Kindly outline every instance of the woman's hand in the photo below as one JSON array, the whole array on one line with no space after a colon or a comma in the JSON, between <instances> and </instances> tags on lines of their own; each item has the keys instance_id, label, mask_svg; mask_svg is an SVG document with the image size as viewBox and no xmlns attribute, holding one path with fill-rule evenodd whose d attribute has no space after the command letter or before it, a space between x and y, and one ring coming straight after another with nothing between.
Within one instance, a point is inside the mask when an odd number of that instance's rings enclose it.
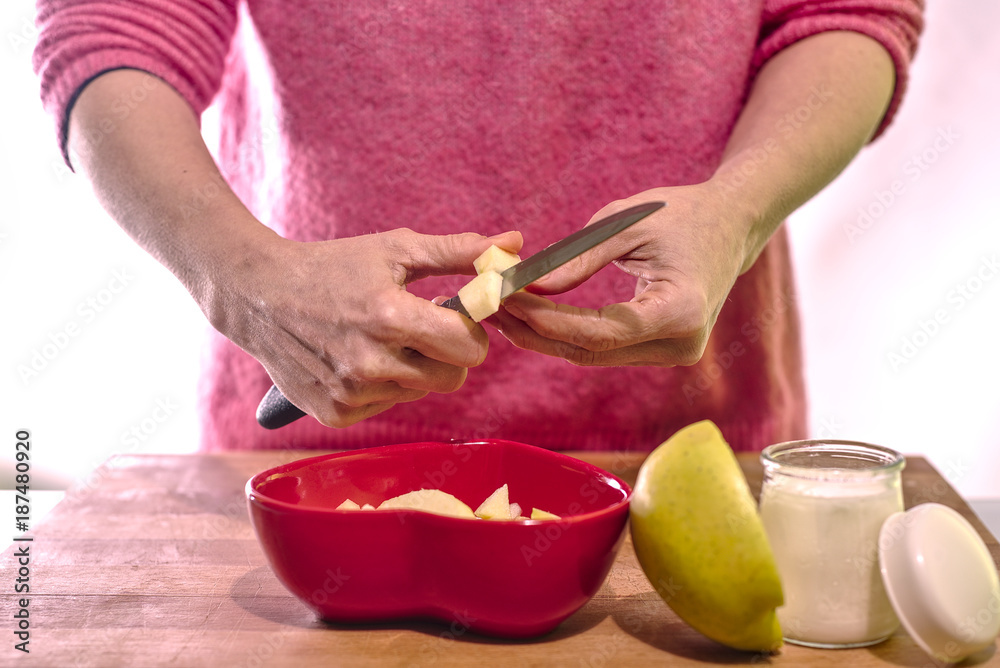
<instances>
[{"instance_id":1,"label":"woman's hand","mask_svg":"<svg viewBox=\"0 0 1000 668\"><path fill-rule=\"evenodd\" d=\"M483 328L464 316L406 292L405 284L429 275L474 273L472 261L492 243L516 253L521 247L520 233L509 233L488 239L476 234L430 236L400 229L385 233L320 242L295 242L276 237L232 263L223 262L203 307L214 327L261 362L279 389L294 404L328 426L344 427L381 412L397 403L417 400L431 392L448 393L461 388L469 368L484 362L489 341Z\"/></svg>"},{"instance_id":2,"label":"woman's hand","mask_svg":"<svg viewBox=\"0 0 1000 668\"><path fill-rule=\"evenodd\" d=\"M596 213L591 221L642 202L661 200L668 205L530 286L531 293L512 294L492 321L516 346L563 358L578 365L639 365L662 366L689 365L699 360L720 310L746 257L744 221L734 222L742 214L727 209L720 190L710 182L700 185L654 189L608 205ZM630 302L611 304L595 310L556 303L540 295L560 293L577 286L610 262L636 278L635 296Z\"/></svg>"}]
</instances>

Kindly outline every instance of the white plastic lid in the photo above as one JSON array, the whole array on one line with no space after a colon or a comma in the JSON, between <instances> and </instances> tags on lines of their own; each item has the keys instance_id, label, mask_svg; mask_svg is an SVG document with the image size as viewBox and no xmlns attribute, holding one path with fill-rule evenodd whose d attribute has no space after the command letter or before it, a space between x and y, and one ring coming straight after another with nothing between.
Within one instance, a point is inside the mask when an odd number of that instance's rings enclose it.
<instances>
[{"instance_id":1,"label":"white plastic lid","mask_svg":"<svg viewBox=\"0 0 1000 668\"><path fill-rule=\"evenodd\" d=\"M953 509L937 503L925 503L889 517L882 526L879 539L880 568L884 585L898 617L910 635L921 648L938 661L949 663L957 662L991 645L1000 631L1000 582L995 564L984 542L969 522Z\"/></svg>"}]
</instances>

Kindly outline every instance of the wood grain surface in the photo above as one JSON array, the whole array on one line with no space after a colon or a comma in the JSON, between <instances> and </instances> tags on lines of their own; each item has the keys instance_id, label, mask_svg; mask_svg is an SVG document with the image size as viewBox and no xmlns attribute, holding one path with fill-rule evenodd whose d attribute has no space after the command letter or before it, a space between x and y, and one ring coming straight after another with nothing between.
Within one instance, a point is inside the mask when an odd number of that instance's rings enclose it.
<instances>
[{"instance_id":1,"label":"wood grain surface","mask_svg":"<svg viewBox=\"0 0 1000 668\"><path fill-rule=\"evenodd\" d=\"M7 639L0 649L0 666L85 667L138 666L228 667L301 666L615 666L621 668L652 665L765 664L792 666L870 666L923 667L937 665L902 631L878 646L864 649L828 651L786 645L778 655L766 656L729 650L699 635L679 620L653 590L640 569L628 538L604 586L589 603L547 636L529 641L502 641L464 632L460 624L401 623L359 626L323 624L276 581L257 544L246 511L244 485L251 474L316 452L273 451L216 455L122 456L110 459L68 495L31 534L33 542L15 544L0 556L0 637ZM931 501L954 507L973 523L1000 565L1000 545L946 481L923 458L910 456L903 478L906 506ZM11 593L18 566L13 551L30 544L30 654L15 651L14 614L23 595ZM571 453L633 482L644 455L629 453ZM755 494L759 492L762 472L756 455L740 455L740 463ZM994 646L963 665L1000 665Z\"/></svg>"}]
</instances>

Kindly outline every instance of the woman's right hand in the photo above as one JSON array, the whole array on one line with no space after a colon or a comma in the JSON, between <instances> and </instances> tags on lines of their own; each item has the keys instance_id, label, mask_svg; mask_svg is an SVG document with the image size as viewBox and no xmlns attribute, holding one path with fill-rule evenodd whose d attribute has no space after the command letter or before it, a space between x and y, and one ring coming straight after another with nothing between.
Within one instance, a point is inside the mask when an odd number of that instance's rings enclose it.
<instances>
[{"instance_id":1,"label":"woman's right hand","mask_svg":"<svg viewBox=\"0 0 1000 668\"><path fill-rule=\"evenodd\" d=\"M261 362L277 386L292 403L329 427L344 427L381 412L398 403L417 400L431 392L450 393L462 387L469 368L484 362L489 341L483 328L466 317L407 292L405 285L424 276L473 273L473 260L493 243L515 253L521 246L520 233L512 232L488 239L474 233L443 236L422 235L404 228L389 232L320 242L295 242L275 236L229 262L219 263L201 303L213 326Z\"/></svg>"}]
</instances>

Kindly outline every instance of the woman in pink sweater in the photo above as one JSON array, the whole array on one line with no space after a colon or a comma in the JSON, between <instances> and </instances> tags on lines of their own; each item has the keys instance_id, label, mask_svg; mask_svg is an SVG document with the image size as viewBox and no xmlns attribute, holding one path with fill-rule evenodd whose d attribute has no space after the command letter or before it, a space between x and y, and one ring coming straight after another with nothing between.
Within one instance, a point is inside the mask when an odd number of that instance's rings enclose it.
<instances>
[{"instance_id":1,"label":"woman in pink sweater","mask_svg":"<svg viewBox=\"0 0 1000 668\"><path fill-rule=\"evenodd\" d=\"M552 448L649 450L686 423L713 418L737 450L805 436L806 410L796 299L784 218L833 179L866 143L886 127L900 102L922 21L920 0L669 2L551 2L329 3L41 0L35 65L68 162L92 181L99 198L120 225L180 279L213 325L201 395L205 449L292 447L349 448L425 439L504 437ZM472 274L472 260L491 243L532 253L605 213L650 199L669 206L537 284L534 294L515 294L485 329L429 300L454 293ZM255 425L255 406L272 382L311 417L271 433ZM213 157L199 133L199 116L214 98L221 109L221 145Z\"/></svg>"}]
</instances>

